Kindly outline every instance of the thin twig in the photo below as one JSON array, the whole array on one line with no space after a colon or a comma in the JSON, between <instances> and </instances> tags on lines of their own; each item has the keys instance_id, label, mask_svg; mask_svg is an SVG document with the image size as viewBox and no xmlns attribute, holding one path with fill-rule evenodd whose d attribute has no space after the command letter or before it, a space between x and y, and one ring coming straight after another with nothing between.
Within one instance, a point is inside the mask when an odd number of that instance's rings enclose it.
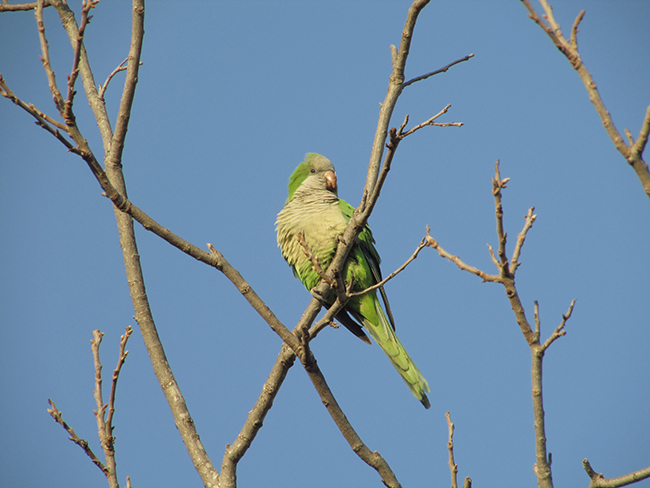
<instances>
[{"instance_id":1,"label":"thin twig","mask_svg":"<svg viewBox=\"0 0 650 488\"><path fill-rule=\"evenodd\" d=\"M524 226L522 230L518 235L518 236L510 263L509 271L511 275L514 275L517 269L520 265L519 259L521 252L526 236L528 232L532 227L538 215L533 214L535 207L531 207L525 217L526 221Z\"/></svg>"},{"instance_id":2,"label":"thin twig","mask_svg":"<svg viewBox=\"0 0 650 488\"><path fill-rule=\"evenodd\" d=\"M414 83L428 78L435 75L446 72L450 68L457 64L461 63L470 59L476 55L472 53L447 65L444 67L426 74L419 76L408 81L403 83L403 87L409 86Z\"/></svg>"},{"instance_id":3,"label":"thin twig","mask_svg":"<svg viewBox=\"0 0 650 488\"><path fill-rule=\"evenodd\" d=\"M66 132L67 132L67 128L58 122L54 121L51 117L47 116L32 104L27 104L14 95L14 93L9 89L1 75L0 76L0 95L8 99L31 115L36 119L36 124L46 130L61 142L66 147L68 151L77 152L74 146L70 142L56 127L57 127Z\"/></svg>"},{"instance_id":4,"label":"thin twig","mask_svg":"<svg viewBox=\"0 0 650 488\"><path fill-rule=\"evenodd\" d=\"M416 249L413 254L409 257L407 261L385 278L379 282L361 291L347 293L350 297L362 295L381 287L400 273L413 261L417 258L421 250L429 245L426 238L423 238L421 242Z\"/></svg>"},{"instance_id":5,"label":"thin twig","mask_svg":"<svg viewBox=\"0 0 650 488\"><path fill-rule=\"evenodd\" d=\"M100 0L83 0L82 5L82 17L77 36L76 43L74 47L73 66L67 82L68 88L65 104L65 111L64 120L67 120L73 116L72 111L73 100L76 93L74 86L79 74L79 66L83 44L85 29L89 22L91 17L88 16L90 9L94 8L99 1Z\"/></svg>"},{"instance_id":6,"label":"thin twig","mask_svg":"<svg viewBox=\"0 0 650 488\"><path fill-rule=\"evenodd\" d=\"M583 467L591 480L588 488L616 488L628 485L650 477L650 466L640 470L615 478L607 478L603 477L602 473L596 473L591 466L586 457L583 461Z\"/></svg>"},{"instance_id":7,"label":"thin twig","mask_svg":"<svg viewBox=\"0 0 650 488\"><path fill-rule=\"evenodd\" d=\"M95 373L95 386L94 395L97 408L94 412L95 413L101 447L103 449L106 462L106 469L104 472L109 483L110 488L119 488L119 484L117 478L114 443L115 439L112 434L112 426L106 422L105 416L108 405L103 403L102 386L102 366L100 360L99 348L104 334L98 330L94 330L91 342Z\"/></svg>"},{"instance_id":8,"label":"thin twig","mask_svg":"<svg viewBox=\"0 0 650 488\"><path fill-rule=\"evenodd\" d=\"M125 329L125 334L120 337L120 351L117 365L113 373L112 380L111 389L108 406L108 414L106 419L106 423L109 435L112 435L113 428L112 423L115 410L115 399L117 384L120 372L125 361L129 351L125 350L127 342L133 331L132 326L127 326Z\"/></svg>"},{"instance_id":9,"label":"thin twig","mask_svg":"<svg viewBox=\"0 0 650 488\"><path fill-rule=\"evenodd\" d=\"M0 12L6 12L27 11L36 9L38 7L38 3L34 2L22 4L9 4L5 2L0 5ZM50 0L43 0L43 7L47 7L52 6L54 2Z\"/></svg>"},{"instance_id":10,"label":"thin twig","mask_svg":"<svg viewBox=\"0 0 650 488\"><path fill-rule=\"evenodd\" d=\"M226 275L253 307L267 323L293 351L297 353L301 350L301 346L297 338L273 313L241 275L225 258L221 253L208 243L208 247L213 255L213 266Z\"/></svg>"},{"instance_id":11,"label":"thin twig","mask_svg":"<svg viewBox=\"0 0 650 488\"><path fill-rule=\"evenodd\" d=\"M445 417L447 421L449 434L448 435L448 444L447 444L449 455L449 465L451 473L451 488L457 488L457 481L458 467L454 460L453 443L453 435L455 427L451 420L449 412L445 412Z\"/></svg>"},{"instance_id":12,"label":"thin twig","mask_svg":"<svg viewBox=\"0 0 650 488\"><path fill-rule=\"evenodd\" d=\"M566 314L562 315L562 320L560 324L554 331L551 336L547 339L541 347L541 351L543 352L556 340L560 337L566 335L565 325L567 321L571 316L577 299L573 299L570 305Z\"/></svg>"},{"instance_id":13,"label":"thin twig","mask_svg":"<svg viewBox=\"0 0 650 488\"><path fill-rule=\"evenodd\" d=\"M119 72L127 70L127 66L123 66L128 62L128 57L118 65L109 75L103 85L99 85L99 89L98 93L99 99L104 100L104 96L107 88L110 82L115 75Z\"/></svg>"},{"instance_id":14,"label":"thin twig","mask_svg":"<svg viewBox=\"0 0 650 488\"><path fill-rule=\"evenodd\" d=\"M606 108L591 74L586 68L579 53L577 35L579 25L585 14L584 10L579 13L572 26L570 39L568 42L562 33L560 26L555 19L550 5L547 0L540 0L544 13L543 20L528 0L521 0L529 13L529 17L545 32L556 46L566 57L578 73L595 108L609 136L616 148L634 169L641 183L646 194L650 199L650 173L647 163L641 158L646 143L627 145L613 123L612 117ZM645 132L647 141L647 134L650 129L650 105L647 110L641 132Z\"/></svg>"},{"instance_id":15,"label":"thin twig","mask_svg":"<svg viewBox=\"0 0 650 488\"><path fill-rule=\"evenodd\" d=\"M497 253L499 257L500 263L499 267L502 276L506 277L509 270L508 265L508 259L506 253L507 234L504 230L503 219L502 190L506 188L509 178L501 179L500 171L499 168L500 162L498 159L495 164L495 176L492 180L493 186L492 192L495 200L495 210L497 230L497 234L499 245Z\"/></svg>"},{"instance_id":16,"label":"thin twig","mask_svg":"<svg viewBox=\"0 0 650 488\"><path fill-rule=\"evenodd\" d=\"M304 232L300 231L295 237L296 239L303 248L303 252L310 261L314 270L319 276L323 280L324 280L330 284L330 286L335 286L335 281L333 280L323 271L317 256L313 252L310 246L306 242L304 236Z\"/></svg>"},{"instance_id":17,"label":"thin twig","mask_svg":"<svg viewBox=\"0 0 650 488\"><path fill-rule=\"evenodd\" d=\"M499 275L492 275L484 272L479 269L465 263L457 256L450 254L440 246L437 240L430 236L430 229L427 224L426 239L426 245L436 250L440 256L449 260L456 264L460 269L471 273L483 279L483 282L492 282L501 283L502 279Z\"/></svg>"},{"instance_id":18,"label":"thin twig","mask_svg":"<svg viewBox=\"0 0 650 488\"><path fill-rule=\"evenodd\" d=\"M35 16L37 22L41 51L41 60L47 76L50 90L52 94L56 108L62 115L65 107L62 96L57 86L55 75L50 63L49 50L49 45L45 35L45 28L43 18L44 0L39 0L34 10Z\"/></svg>"},{"instance_id":19,"label":"thin twig","mask_svg":"<svg viewBox=\"0 0 650 488\"><path fill-rule=\"evenodd\" d=\"M438 118L447 112L451 106L451 104L448 104L438 113L429 119L404 133L403 134L403 130L405 126L408 119L406 119L404 123L400 128L397 134L397 136L401 139L411 134L424 127L429 126L436 126L443 127L454 126L459 127L463 126L463 122L439 123L433 122Z\"/></svg>"},{"instance_id":20,"label":"thin twig","mask_svg":"<svg viewBox=\"0 0 650 488\"><path fill-rule=\"evenodd\" d=\"M48 402L51 408L47 409L54 420L62 426L70 436L69 439L82 448L86 454L99 469L106 475L107 473L107 468L96 456L88 444L88 442L78 437L74 430L62 418L62 412L59 411L52 400L48 398Z\"/></svg>"}]
</instances>

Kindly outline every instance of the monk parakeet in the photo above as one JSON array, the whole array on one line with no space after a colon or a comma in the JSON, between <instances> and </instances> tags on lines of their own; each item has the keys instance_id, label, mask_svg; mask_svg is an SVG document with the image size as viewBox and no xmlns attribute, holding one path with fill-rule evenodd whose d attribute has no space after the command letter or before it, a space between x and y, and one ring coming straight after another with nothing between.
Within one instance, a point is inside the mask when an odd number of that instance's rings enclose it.
<instances>
[{"instance_id":1,"label":"monk parakeet","mask_svg":"<svg viewBox=\"0 0 650 488\"><path fill-rule=\"evenodd\" d=\"M355 208L337 196L337 180L334 167L328 159L319 154L308 153L304 161L295 170L289 180L287 200L276 221L277 241L284 258L293 269L295 275L310 290L319 284L321 280L296 237L302 230L305 241L317 258L323 270L327 269L336 252L339 237L343 234ZM357 321L361 324L387 355L413 394L427 409L431 406L425 393L430 391L427 381L420 372L395 334L394 328L386 315L374 290L363 295L350 298L346 306L335 318L358 337L370 345L370 341ZM381 281L380 261L370 229L366 226L360 234L347 259L342 275L347 284L352 282L352 291L361 291ZM333 305L333 296L326 305Z\"/></svg>"}]
</instances>

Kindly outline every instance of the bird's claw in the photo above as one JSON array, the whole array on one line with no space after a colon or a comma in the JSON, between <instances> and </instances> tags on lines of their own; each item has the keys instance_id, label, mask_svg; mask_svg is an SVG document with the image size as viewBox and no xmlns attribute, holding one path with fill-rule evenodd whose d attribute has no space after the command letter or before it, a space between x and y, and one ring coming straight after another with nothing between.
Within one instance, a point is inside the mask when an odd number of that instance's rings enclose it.
<instances>
[{"instance_id":1,"label":"bird's claw","mask_svg":"<svg viewBox=\"0 0 650 488\"><path fill-rule=\"evenodd\" d=\"M318 292L316 288L312 288L310 291L311 295L316 299L324 306L326 305L326 301L324 296L320 293Z\"/></svg>"}]
</instances>

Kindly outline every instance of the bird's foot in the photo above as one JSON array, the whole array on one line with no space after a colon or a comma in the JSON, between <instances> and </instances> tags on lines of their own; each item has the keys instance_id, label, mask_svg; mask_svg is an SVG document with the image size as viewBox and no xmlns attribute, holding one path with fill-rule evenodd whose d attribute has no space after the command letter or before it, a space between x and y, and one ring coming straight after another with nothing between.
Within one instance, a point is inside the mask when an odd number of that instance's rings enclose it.
<instances>
[{"instance_id":1,"label":"bird's foot","mask_svg":"<svg viewBox=\"0 0 650 488\"><path fill-rule=\"evenodd\" d=\"M315 287L310 290L311 295L320 302L323 306L327 305L325 298Z\"/></svg>"}]
</instances>

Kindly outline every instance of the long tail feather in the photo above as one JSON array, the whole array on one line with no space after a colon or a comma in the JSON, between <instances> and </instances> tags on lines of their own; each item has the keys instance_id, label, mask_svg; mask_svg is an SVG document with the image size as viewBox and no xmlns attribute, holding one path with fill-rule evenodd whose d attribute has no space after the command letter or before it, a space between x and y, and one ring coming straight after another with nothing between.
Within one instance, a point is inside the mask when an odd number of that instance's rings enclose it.
<instances>
[{"instance_id":1,"label":"long tail feather","mask_svg":"<svg viewBox=\"0 0 650 488\"><path fill-rule=\"evenodd\" d=\"M429 385L399 340L390 322L386 316L378 300L375 297L374 304L379 322L378 326L373 324L363 317L353 312L353 316L358 320L361 321L366 329L392 362L393 365L409 388L413 395L428 409L430 406L426 393L430 391Z\"/></svg>"}]
</instances>

